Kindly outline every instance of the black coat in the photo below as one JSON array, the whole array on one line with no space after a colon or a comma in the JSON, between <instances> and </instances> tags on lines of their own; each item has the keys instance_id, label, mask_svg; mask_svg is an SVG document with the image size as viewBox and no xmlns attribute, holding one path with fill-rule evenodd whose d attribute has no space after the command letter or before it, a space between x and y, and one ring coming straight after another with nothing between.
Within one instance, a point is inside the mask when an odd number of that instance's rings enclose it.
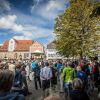
<instances>
[{"instance_id":1,"label":"black coat","mask_svg":"<svg viewBox=\"0 0 100 100\"><path fill-rule=\"evenodd\" d=\"M55 68L51 67L52 72L51 85L57 85L57 76L56 73L57 75L57 70Z\"/></svg>"},{"instance_id":2,"label":"black coat","mask_svg":"<svg viewBox=\"0 0 100 100\"><path fill-rule=\"evenodd\" d=\"M89 97L86 92L77 90L74 90L70 92L70 100L90 100Z\"/></svg>"}]
</instances>

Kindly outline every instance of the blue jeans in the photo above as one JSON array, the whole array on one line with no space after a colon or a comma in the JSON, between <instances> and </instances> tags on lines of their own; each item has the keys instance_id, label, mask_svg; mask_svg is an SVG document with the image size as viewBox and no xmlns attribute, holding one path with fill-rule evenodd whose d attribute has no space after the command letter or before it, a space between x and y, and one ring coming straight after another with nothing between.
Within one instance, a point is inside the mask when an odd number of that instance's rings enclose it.
<instances>
[{"instance_id":1,"label":"blue jeans","mask_svg":"<svg viewBox=\"0 0 100 100\"><path fill-rule=\"evenodd\" d=\"M69 97L70 92L72 89L72 83L70 82L66 83L64 83L64 88L65 96L65 100L68 98L66 97Z\"/></svg>"}]
</instances>

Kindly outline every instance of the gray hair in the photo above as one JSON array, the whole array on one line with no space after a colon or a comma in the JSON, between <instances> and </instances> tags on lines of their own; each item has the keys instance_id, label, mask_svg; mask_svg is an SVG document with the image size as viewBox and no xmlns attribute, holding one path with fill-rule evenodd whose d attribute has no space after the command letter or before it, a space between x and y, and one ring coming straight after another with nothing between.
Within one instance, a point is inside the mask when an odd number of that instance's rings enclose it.
<instances>
[{"instance_id":1,"label":"gray hair","mask_svg":"<svg viewBox=\"0 0 100 100\"><path fill-rule=\"evenodd\" d=\"M82 89L83 87L83 83L81 79L77 78L76 77L73 81L73 82L72 86L73 84L73 89L78 90Z\"/></svg>"}]
</instances>

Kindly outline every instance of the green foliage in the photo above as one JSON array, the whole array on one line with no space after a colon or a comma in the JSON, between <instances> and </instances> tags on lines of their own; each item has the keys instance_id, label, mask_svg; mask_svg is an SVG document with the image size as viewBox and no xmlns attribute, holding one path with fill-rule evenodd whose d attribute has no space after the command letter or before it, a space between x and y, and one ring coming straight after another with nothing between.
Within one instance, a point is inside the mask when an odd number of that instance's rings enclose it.
<instances>
[{"instance_id":1,"label":"green foliage","mask_svg":"<svg viewBox=\"0 0 100 100\"><path fill-rule=\"evenodd\" d=\"M55 29L56 37L56 47L61 54L68 57L69 56L81 55L80 56L81 58L84 54L85 55L92 53L93 54L95 50L93 50L95 46L95 42L93 41L96 41L96 25L97 23L96 18L92 17L91 16L93 11L96 6L95 4L90 4L92 3L87 0L75 0L71 1L71 6L65 10L67 11L63 12L65 13L61 15L56 19Z\"/></svg>"},{"instance_id":2,"label":"green foliage","mask_svg":"<svg viewBox=\"0 0 100 100\"><path fill-rule=\"evenodd\" d=\"M91 18L92 17L96 17L100 16L100 0L95 0L98 2L94 3L95 8L94 6L94 8L92 12Z\"/></svg>"}]
</instances>

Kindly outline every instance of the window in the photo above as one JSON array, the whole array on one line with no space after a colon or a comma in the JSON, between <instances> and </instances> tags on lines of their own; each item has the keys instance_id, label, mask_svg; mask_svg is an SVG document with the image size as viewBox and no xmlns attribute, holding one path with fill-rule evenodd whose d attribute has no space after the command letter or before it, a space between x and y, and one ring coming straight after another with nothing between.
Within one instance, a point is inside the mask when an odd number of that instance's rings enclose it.
<instances>
[{"instance_id":1,"label":"window","mask_svg":"<svg viewBox=\"0 0 100 100\"><path fill-rule=\"evenodd\" d=\"M29 53L24 53L24 58L28 58L29 57Z\"/></svg>"}]
</instances>

